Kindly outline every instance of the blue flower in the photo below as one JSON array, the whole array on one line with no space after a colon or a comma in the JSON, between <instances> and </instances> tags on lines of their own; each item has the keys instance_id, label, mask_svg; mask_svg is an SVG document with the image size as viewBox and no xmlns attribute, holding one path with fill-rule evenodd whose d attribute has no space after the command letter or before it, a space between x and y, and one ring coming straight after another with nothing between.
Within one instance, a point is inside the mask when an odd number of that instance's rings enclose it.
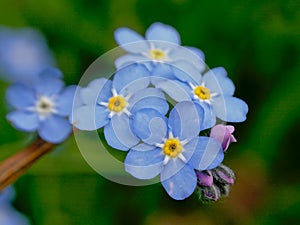
<instances>
[{"instance_id":1,"label":"blue flower","mask_svg":"<svg viewBox=\"0 0 300 225\"><path fill-rule=\"evenodd\" d=\"M14 188L10 186L4 190L0 193L0 224L3 225L28 225L30 224L27 218L15 209L10 203L14 200L15 194Z\"/></svg>"},{"instance_id":2,"label":"blue flower","mask_svg":"<svg viewBox=\"0 0 300 225\"><path fill-rule=\"evenodd\" d=\"M13 82L18 81L25 82L35 79L41 71L46 67L54 66L55 61L46 43L46 41L42 34L38 31L34 29L30 28L24 28L20 29L4 27L0 27L0 77L4 80Z\"/></svg>"},{"instance_id":3,"label":"blue flower","mask_svg":"<svg viewBox=\"0 0 300 225\"><path fill-rule=\"evenodd\" d=\"M151 25L147 30L145 35L146 39L131 29L123 27L116 30L115 33L115 39L119 46L129 53L118 58L115 62L117 68L136 62L142 63L146 64L149 69L152 70L158 62L171 64L173 65L182 61L186 61L190 63L190 66L193 66L201 72L205 69L204 59L204 55L202 51L194 47L185 46L185 47L180 46L181 42L179 33L171 26L156 22Z\"/></svg>"},{"instance_id":4,"label":"blue flower","mask_svg":"<svg viewBox=\"0 0 300 225\"><path fill-rule=\"evenodd\" d=\"M160 174L160 179L163 186L169 195L176 200L181 200L190 196L194 191L197 185L197 177L194 169L205 170L214 168L222 162L224 156L222 148L219 142L213 138L198 136L201 118L194 104L188 100L177 104L171 111L168 119L154 109L143 109L137 112L134 116L132 127L136 134L144 142L130 149L125 160L125 170L135 177L141 179L150 179Z\"/></svg>"},{"instance_id":5,"label":"blue flower","mask_svg":"<svg viewBox=\"0 0 300 225\"><path fill-rule=\"evenodd\" d=\"M7 88L6 95L7 100L16 110L7 114L7 118L17 129L28 132L37 131L40 137L46 141L53 143L57 143L61 142L68 137L71 132L72 127L67 118L71 112L73 99L76 88L76 86L71 86L64 88L64 83L61 79L62 73L58 69L51 68L43 70L30 87L22 83L16 83Z\"/></svg>"},{"instance_id":6,"label":"blue flower","mask_svg":"<svg viewBox=\"0 0 300 225\"><path fill-rule=\"evenodd\" d=\"M173 99L178 102L183 101L190 100L196 103L196 106L204 109L204 119L203 124L204 128L210 128L216 124L216 117L227 122L243 122L246 118L248 107L246 103L242 100L233 96L235 89L233 82L227 76L226 70L221 67L211 69L202 76L197 70L190 68L187 70L180 69L176 67L172 67L172 74L167 74L166 76L164 65L160 65L155 71L157 76L155 86L165 91Z\"/></svg>"},{"instance_id":7,"label":"blue flower","mask_svg":"<svg viewBox=\"0 0 300 225\"><path fill-rule=\"evenodd\" d=\"M166 102L164 94L159 89L151 88L147 88L149 84L149 72L145 66L140 64L132 64L129 66L118 70L114 76L113 81L104 78L100 78L92 81L87 87L81 88L75 101L75 105L77 101L82 102L82 105L74 107L71 121L79 130L95 130L104 126L104 133L107 143L114 148L125 151L137 144L140 141L132 131L130 125L130 118L133 113L141 109L150 107L156 109L162 114L166 114L168 110L168 103Z\"/></svg>"}]
</instances>

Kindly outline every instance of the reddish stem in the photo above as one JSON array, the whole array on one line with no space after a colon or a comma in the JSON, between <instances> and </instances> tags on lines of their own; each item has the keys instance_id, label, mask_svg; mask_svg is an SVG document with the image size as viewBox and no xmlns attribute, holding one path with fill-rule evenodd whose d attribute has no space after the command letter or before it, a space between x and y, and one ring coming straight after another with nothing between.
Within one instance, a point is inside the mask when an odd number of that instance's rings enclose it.
<instances>
[{"instance_id":1,"label":"reddish stem","mask_svg":"<svg viewBox=\"0 0 300 225\"><path fill-rule=\"evenodd\" d=\"M27 171L34 163L36 161L42 156L51 151L55 145L44 141L44 140L39 139L33 143L29 146L23 150L8 158L2 162L0 164L0 192L15 181Z\"/></svg>"}]
</instances>

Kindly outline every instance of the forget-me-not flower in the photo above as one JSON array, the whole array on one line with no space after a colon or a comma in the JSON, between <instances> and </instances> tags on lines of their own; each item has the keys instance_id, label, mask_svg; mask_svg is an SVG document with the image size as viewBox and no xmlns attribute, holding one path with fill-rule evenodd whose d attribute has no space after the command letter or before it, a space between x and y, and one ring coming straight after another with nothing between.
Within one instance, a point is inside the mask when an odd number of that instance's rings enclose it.
<instances>
[{"instance_id":1,"label":"forget-me-not flower","mask_svg":"<svg viewBox=\"0 0 300 225\"><path fill-rule=\"evenodd\" d=\"M190 101L185 101L177 104L171 111L168 119L154 109L143 109L135 113L132 127L136 134L144 142L130 149L125 160L125 170L135 177L141 179L150 179L160 174L160 179L163 186L169 195L176 200L181 200L190 196L194 191L197 185L197 177L194 169L205 170L214 168L220 164L224 158L222 147L218 141L210 137L198 136L201 118L198 111L195 107L195 104Z\"/></svg>"},{"instance_id":2,"label":"forget-me-not flower","mask_svg":"<svg viewBox=\"0 0 300 225\"><path fill-rule=\"evenodd\" d=\"M15 81L27 82L35 79L42 70L46 67L54 66L55 61L51 52L47 45L46 41L42 34L38 31L32 28L18 28L0 27L0 78L6 81L17 82Z\"/></svg>"},{"instance_id":3,"label":"forget-me-not flower","mask_svg":"<svg viewBox=\"0 0 300 225\"><path fill-rule=\"evenodd\" d=\"M64 87L64 83L61 79L62 75L60 71L54 68L49 68L42 71L38 77L36 78L31 86L26 85L22 83L16 83L7 88L6 95L7 101L16 109L7 115L7 118L17 129L28 132L37 131L40 137L46 141L53 143L59 143L66 139L72 131L72 127L67 118L70 114L72 109L72 104L76 86Z\"/></svg>"},{"instance_id":4,"label":"forget-me-not flower","mask_svg":"<svg viewBox=\"0 0 300 225\"><path fill-rule=\"evenodd\" d=\"M179 102L189 100L195 102L197 106L204 109L204 119L203 124L204 128L210 128L216 124L216 117L227 122L243 122L246 118L248 107L246 103L242 100L233 96L235 90L235 86L229 77L228 77L225 69L221 67L214 68L205 73L203 76L196 70L192 68L188 70L184 71L176 67L172 67L172 74L165 75L165 70L163 65L156 68L156 74L159 78L164 76L166 77L163 81L157 82L155 86L165 91L170 97ZM172 76L171 79L168 77Z\"/></svg>"},{"instance_id":5,"label":"forget-me-not flower","mask_svg":"<svg viewBox=\"0 0 300 225\"><path fill-rule=\"evenodd\" d=\"M107 143L114 148L121 150L127 150L138 143L140 141L132 131L130 124L130 118L133 113L141 109L150 107L157 110L162 114L166 114L168 110L168 104L163 93L160 89L152 88L147 88L149 84L149 71L143 64L132 64L117 71L112 81L105 78L101 78L94 80L86 87L80 89L78 99L82 102L81 106L73 107L73 112L71 120L75 127L81 130L95 130L104 126L104 133ZM77 101L75 97L75 103Z\"/></svg>"},{"instance_id":6,"label":"forget-me-not flower","mask_svg":"<svg viewBox=\"0 0 300 225\"><path fill-rule=\"evenodd\" d=\"M115 62L117 68L136 62L145 63L151 71L157 63L165 63L175 65L179 62L184 61L189 62L189 64L197 69L201 72L205 69L204 59L204 55L202 51L194 47L180 46L181 44L180 36L177 30L171 26L157 22L151 25L146 31L145 38L136 32L126 27L118 28L115 32L115 40L128 54L125 55L118 58Z\"/></svg>"}]
</instances>

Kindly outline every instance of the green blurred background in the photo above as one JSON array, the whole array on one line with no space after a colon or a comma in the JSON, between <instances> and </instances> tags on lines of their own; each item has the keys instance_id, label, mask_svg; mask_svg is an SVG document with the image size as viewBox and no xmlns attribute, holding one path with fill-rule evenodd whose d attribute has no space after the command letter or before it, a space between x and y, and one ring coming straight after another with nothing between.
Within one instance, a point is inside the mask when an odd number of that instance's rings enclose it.
<instances>
[{"instance_id":1,"label":"green blurred background","mask_svg":"<svg viewBox=\"0 0 300 225\"><path fill-rule=\"evenodd\" d=\"M104 179L91 169L82 157L72 138L35 164L15 185L18 195L13 205L27 215L34 225L153 225L168 225L261 224L300 224L300 152L297 143L299 139L300 119L300 1L284 0L207 1L189 0L102 0L43 0L0 0L0 24L15 27L34 27L43 32L55 56L59 68L65 73L65 79L68 84L76 84L85 70L100 55L117 46L113 38L113 31L120 26L126 26L134 29L143 34L151 23L158 21L172 25L180 32L183 44L198 47L204 51L209 67L222 66L226 68L229 76L236 84L236 95L247 102L250 109L247 122L236 125L235 135L238 140L238 144L232 144L225 160L225 164L233 168L237 176L236 183L231 190L229 197L214 204L201 204L194 195L184 201L174 201L168 197L160 184L143 187L129 187L116 184ZM7 109L5 104L0 105L0 154L1 160L19 150L29 142L30 136L13 129L5 119ZM6 83L0 83L0 97L3 103Z\"/></svg>"}]
</instances>

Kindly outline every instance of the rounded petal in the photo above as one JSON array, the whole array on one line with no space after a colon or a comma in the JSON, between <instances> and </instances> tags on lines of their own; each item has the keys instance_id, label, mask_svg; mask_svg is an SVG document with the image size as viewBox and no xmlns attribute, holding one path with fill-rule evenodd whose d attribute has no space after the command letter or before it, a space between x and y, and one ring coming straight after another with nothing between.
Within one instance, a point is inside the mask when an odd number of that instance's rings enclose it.
<instances>
[{"instance_id":1,"label":"rounded petal","mask_svg":"<svg viewBox=\"0 0 300 225\"><path fill-rule=\"evenodd\" d=\"M125 162L125 168L126 172L130 173L130 174L139 179L149 179L153 178L158 175L162 171L163 167L163 164L164 156L161 149L154 146L152 150L144 151L140 151L130 150L126 157Z\"/></svg>"},{"instance_id":2,"label":"rounded petal","mask_svg":"<svg viewBox=\"0 0 300 225\"><path fill-rule=\"evenodd\" d=\"M152 61L149 57L144 56L140 54L127 54L122 56L121 56L115 60L115 64L116 68L121 69L119 68L125 67L131 64L138 63L148 63Z\"/></svg>"},{"instance_id":3,"label":"rounded petal","mask_svg":"<svg viewBox=\"0 0 300 225\"><path fill-rule=\"evenodd\" d=\"M105 108L101 106L87 105L77 108L72 111L71 119L71 123L77 128L81 130L95 130L104 126L109 122L109 111Z\"/></svg>"},{"instance_id":4,"label":"rounded petal","mask_svg":"<svg viewBox=\"0 0 300 225\"><path fill-rule=\"evenodd\" d=\"M34 91L26 86L20 83L15 83L7 88L6 93L6 98L9 103L15 108L17 109L21 109L29 106L33 106L34 105L36 100L36 96L34 95Z\"/></svg>"},{"instance_id":5,"label":"rounded petal","mask_svg":"<svg viewBox=\"0 0 300 225\"><path fill-rule=\"evenodd\" d=\"M147 40L157 40L171 42L176 44L180 44L180 36L176 29L171 26L156 22L157 23L153 23L147 30L145 35Z\"/></svg>"},{"instance_id":6,"label":"rounded petal","mask_svg":"<svg viewBox=\"0 0 300 225\"><path fill-rule=\"evenodd\" d=\"M203 72L206 68L206 65L204 61L193 51L192 51L188 48L180 46L176 47L178 48L173 48L172 51L170 51L169 57L171 58L172 62L183 61L185 61L193 65L199 72Z\"/></svg>"},{"instance_id":7,"label":"rounded petal","mask_svg":"<svg viewBox=\"0 0 300 225\"><path fill-rule=\"evenodd\" d=\"M63 74L59 69L52 67L48 67L44 69L40 72L39 76L46 76L53 77L61 79L63 78Z\"/></svg>"},{"instance_id":8,"label":"rounded petal","mask_svg":"<svg viewBox=\"0 0 300 225\"><path fill-rule=\"evenodd\" d=\"M64 116L69 116L72 110L72 106L76 89L77 86L73 85L64 89L64 90L58 98L57 102L57 106L56 108L58 112L59 115Z\"/></svg>"},{"instance_id":9,"label":"rounded petal","mask_svg":"<svg viewBox=\"0 0 300 225\"><path fill-rule=\"evenodd\" d=\"M166 137L167 131L167 127L166 118L156 110L148 108L141 110L134 114L133 119L132 126L135 134L144 142L150 145L153 145L158 143L162 143L164 138Z\"/></svg>"},{"instance_id":10,"label":"rounded petal","mask_svg":"<svg viewBox=\"0 0 300 225\"><path fill-rule=\"evenodd\" d=\"M156 110L162 114L163 115L164 115L168 112L169 106L162 91L160 89L154 88L147 88L136 92L128 101L130 113L134 113L144 108L151 108Z\"/></svg>"},{"instance_id":11,"label":"rounded petal","mask_svg":"<svg viewBox=\"0 0 300 225\"><path fill-rule=\"evenodd\" d=\"M178 61L172 65L175 65L171 67L173 73L176 77L178 79L184 82L196 83L200 83L202 76L200 72L190 63L186 61L180 60L182 61Z\"/></svg>"},{"instance_id":12,"label":"rounded petal","mask_svg":"<svg viewBox=\"0 0 300 225\"><path fill-rule=\"evenodd\" d=\"M121 150L126 151L135 145L139 142L139 140L134 134L131 129L129 119L127 115L123 113L123 114L119 115L115 115L111 118L111 122L107 124L104 128L104 133L107 143L112 147Z\"/></svg>"},{"instance_id":13,"label":"rounded petal","mask_svg":"<svg viewBox=\"0 0 300 225\"><path fill-rule=\"evenodd\" d=\"M185 84L179 81L175 80L170 80L165 78L153 77L152 76L153 81L155 78L155 82L154 84L156 88L159 88L166 92L168 96L177 102L188 101L192 100L191 99L191 89Z\"/></svg>"},{"instance_id":14,"label":"rounded petal","mask_svg":"<svg viewBox=\"0 0 300 225\"><path fill-rule=\"evenodd\" d=\"M38 128L39 124L39 119L37 114L33 112L25 111L14 111L10 113L9 113L6 118L18 129L23 131L27 131L29 132L34 131Z\"/></svg>"},{"instance_id":15,"label":"rounded petal","mask_svg":"<svg viewBox=\"0 0 300 225\"><path fill-rule=\"evenodd\" d=\"M201 170L207 170L212 169L216 167L223 161L224 155L222 147L220 143L216 140L214 138L204 137L200 136L202 137L198 137L197 144L195 147L196 148L192 157L189 163L194 169Z\"/></svg>"},{"instance_id":16,"label":"rounded petal","mask_svg":"<svg viewBox=\"0 0 300 225\"><path fill-rule=\"evenodd\" d=\"M38 132L39 135L42 139L51 143L59 143L65 140L70 134L72 130L72 127L70 123L64 118L59 116L53 115L44 120L40 125Z\"/></svg>"},{"instance_id":17,"label":"rounded petal","mask_svg":"<svg viewBox=\"0 0 300 225\"><path fill-rule=\"evenodd\" d=\"M41 95L46 95L50 96L56 94L60 92L64 86L64 82L59 78L55 75L52 76L51 73L41 73L35 81L33 86L35 90L38 95L43 94Z\"/></svg>"},{"instance_id":18,"label":"rounded petal","mask_svg":"<svg viewBox=\"0 0 300 225\"><path fill-rule=\"evenodd\" d=\"M222 120L224 121L231 122L242 122L246 120L246 116L248 111L248 107L246 103L242 100L241 99L229 96L219 96L215 98L214 99L213 104L212 106L216 116Z\"/></svg>"},{"instance_id":19,"label":"rounded petal","mask_svg":"<svg viewBox=\"0 0 300 225\"><path fill-rule=\"evenodd\" d=\"M166 191L173 199L178 200L182 200L188 197L193 193L195 189L197 184L197 180L195 172L193 168L192 168L187 164L177 173L173 176L166 180L161 180L163 186Z\"/></svg>"},{"instance_id":20,"label":"rounded petal","mask_svg":"<svg viewBox=\"0 0 300 225\"><path fill-rule=\"evenodd\" d=\"M117 71L113 79L113 86L117 91L119 93L125 94L132 93L145 88L149 85L150 81L150 73L149 71L144 65L135 63L127 66Z\"/></svg>"},{"instance_id":21,"label":"rounded petal","mask_svg":"<svg viewBox=\"0 0 300 225\"><path fill-rule=\"evenodd\" d=\"M109 80L104 78L99 78L101 79L96 79L90 82L87 87L81 88L79 91L80 97L83 103L88 104L96 104L96 102L100 102L102 101L107 102L108 100L112 95L112 81Z\"/></svg>"},{"instance_id":22,"label":"rounded petal","mask_svg":"<svg viewBox=\"0 0 300 225\"><path fill-rule=\"evenodd\" d=\"M174 80L177 79L176 76L175 77L171 68L174 66L172 64L162 63L157 63L155 67L151 71L151 81L153 84L154 86L156 83L156 79L154 78L158 78L158 82L162 80L160 79L170 79Z\"/></svg>"},{"instance_id":23,"label":"rounded petal","mask_svg":"<svg viewBox=\"0 0 300 225\"><path fill-rule=\"evenodd\" d=\"M227 73L225 69L221 67L217 67L210 70L206 73L204 74L203 79L204 84L209 88L211 92L214 92L219 93L225 95L233 95L235 90L235 87L233 83L230 78L227 77Z\"/></svg>"},{"instance_id":24,"label":"rounded petal","mask_svg":"<svg viewBox=\"0 0 300 225\"><path fill-rule=\"evenodd\" d=\"M153 145L149 145L144 143L140 143L142 144L139 144L131 148L131 150L140 151L146 151L153 150L154 148L154 146Z\"/></svg>"},{"instance_id":25,"label":"rounded petal","mask_svg":"<svg viewBox=\"0 0 300 225\"><path fill-rule=\"evenodd\" d=\"M199 117L201 120L200 130L204 130L213 127L216 123L216 117L212 108L211 105L208 104L204 102L199 102L198 100L195 104L196 107L198 111Z\"/></svg>"},{"instance_id":26,"label":"rounded petal","mask_svg":"<svg viewBox=\"0 0 300 225\"><path fill-rule=\"evenodd\" d=\"M199 49L195 47L189 46L182 46L184 47L191 51L196 55L204 62L205 60L205 56L202 50Z\"/></svg>"},{"instance_id":27,"label":"rounded petal","mask_svg":"<svg viewBox=\"0 0 300 225\"><path fill-rule=\"evenodd\" d=\"M189 101L185 101L177 104L175 106L170 113L169 118L169 122L168 126L172 131L174 137L178 137L181 140L190 139L198 135L200 130L200 119L198 114L198 110L196 108L194 103Z\"/></svg>"},{"instance_id":28,"label":"rounded petal","mask_svg":"<svg viewBox=\"0 0 300 225\"><path fill-rule=\"evenodd\" d=\"M120 46L120 47L129 52L134 53L140 53L148 49L148 44L142 36L129 28L128 28L123 27L119 28L114 32L114 36L116 41Z\"/></svg>"}]
</instances>

